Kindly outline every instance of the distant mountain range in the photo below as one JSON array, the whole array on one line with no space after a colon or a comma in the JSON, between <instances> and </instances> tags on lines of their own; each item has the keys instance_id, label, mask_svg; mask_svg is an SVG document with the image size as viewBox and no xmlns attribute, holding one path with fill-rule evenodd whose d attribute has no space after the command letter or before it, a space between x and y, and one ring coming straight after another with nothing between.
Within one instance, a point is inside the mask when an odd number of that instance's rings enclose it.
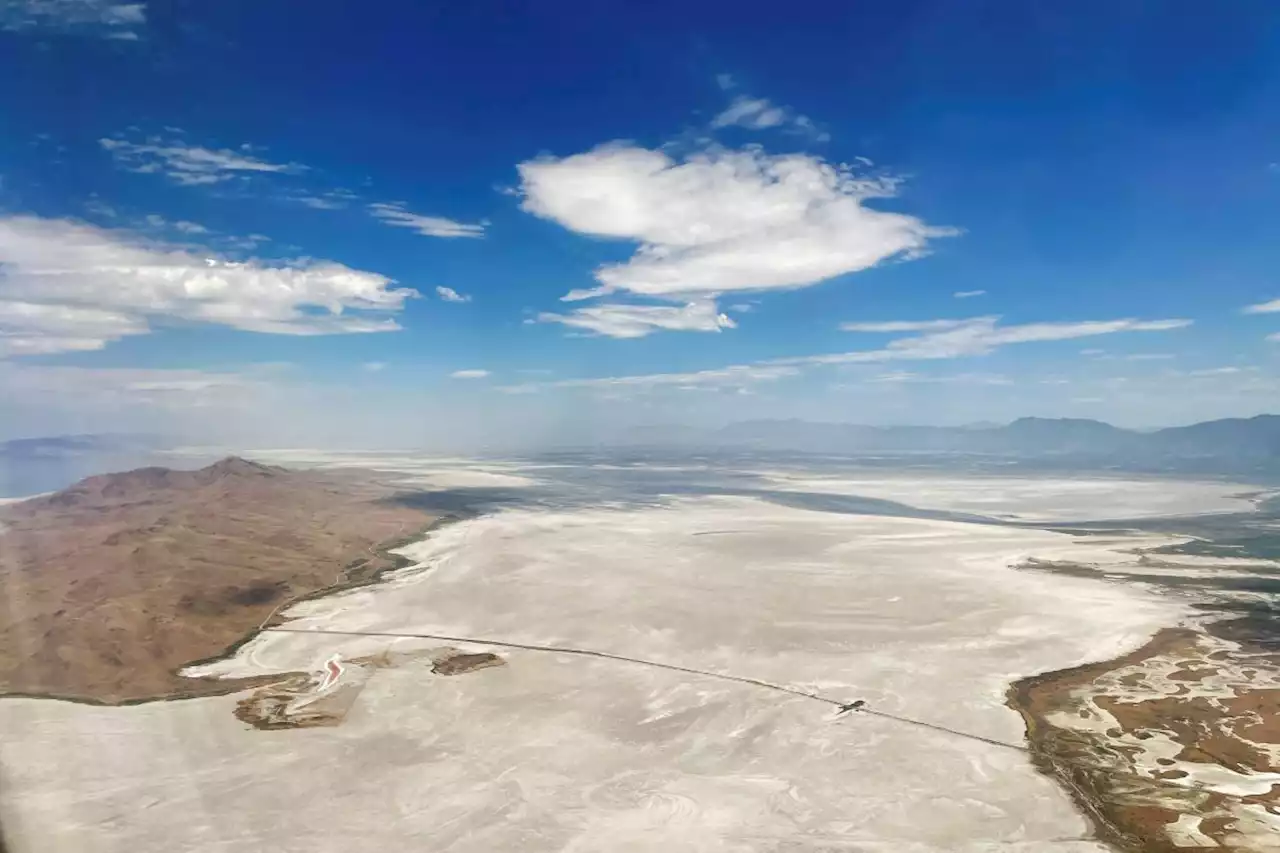
<instances>
[{"instance_id":1,"label":"distant mountain range","mask_svg":"<svg viewBox=\"0 0 1280 853\"><path fill-rule=\"evenodd\" d=\"M0 458L59 457L83 453L96 453L140 450L164 446L165 442L157 436L112 434L79 434L15 439L0 442Z\"/></svg>"},{"instance_id":2,"label":"distant mountain range","mask_svg":"<svg viewBox=\"0 0 1280 853\"><path fill-rule=\"evenodd\" d=\"M719 430L700 431L678 428L649 427L633 432L628 440L633 444L692 446L801 451L835 454L959 454L998 457L1060 465L1236 473L1245 472L1280 473L1280 415L1261 415L1247 419L1231 418L1151 431L1130 430L1089 419L1022 418L1005 425L982 425L965 427L875 426L795 420L757 420L732 424Z\"/></svg>"},{"instance_id":3,"label":"distant mountain range","mask_svg":"<svg viewBox=\"0 0 1280 853\"><path fill-rule=\"evenodd\" d=\"M138 435L89 434L15 439L0 442L0 497L24 496L58 489L89 475L114 470L123 470L157 462L154 451L166 445L158 437Z\"/></svg>"}]
</instances>

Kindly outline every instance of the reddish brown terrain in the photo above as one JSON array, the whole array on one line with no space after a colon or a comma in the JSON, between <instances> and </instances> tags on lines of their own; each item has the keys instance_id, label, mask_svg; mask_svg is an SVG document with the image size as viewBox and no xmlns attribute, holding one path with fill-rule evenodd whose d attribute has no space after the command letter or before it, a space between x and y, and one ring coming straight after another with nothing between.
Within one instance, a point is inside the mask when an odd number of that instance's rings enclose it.
<instances>
[{"instance_id":1,"label":"reddish brown terrain","mask_svg":"<svg viewBox=\"0 0 1280 853\"><path fill-rule=\"evenodd\" d=\"M1059 779L1094 821L1103 837L1120 850L1148 853L1155 851L1240 851L1275 850L1280 817L1280 663L1272 649L1223 637L1225 622L1204 630L1166 629L1137 651L1116 660L1023 679L1010 690L1010 703L1023 714L1034 759L1041 769Z\"/></svg>"},{"instance_id":2,"label":"reddish brown terrain","mask_svg":"<svg viewBox=\"0 0 1280 853\"><path fill-rule=\"evenodd\" d=\"M251 633L282 604L320 590L366 582L398 561L383 550L421 531L434 520L430 514L389 500L393 491L367 474L293 471L232 458L194 472L155 468L93 477L61 492L0 508L0 692L50 695L112 703L170 696L225 692L235 684L179 677L176 670L189 662L215 656Z\"/></svg>"}]
</instances>

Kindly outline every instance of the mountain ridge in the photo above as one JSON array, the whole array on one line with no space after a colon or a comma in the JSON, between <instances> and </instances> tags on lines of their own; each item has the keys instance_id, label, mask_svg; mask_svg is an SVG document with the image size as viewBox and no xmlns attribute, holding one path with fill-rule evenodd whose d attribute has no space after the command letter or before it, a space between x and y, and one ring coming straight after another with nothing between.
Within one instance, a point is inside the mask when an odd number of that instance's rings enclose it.
<instances>
[{"instance_id":1,"label":"mountain ridge","mask_svg":"<svg viewBox=\"0 0 1280 853\"><path fill-rule=\"evenodd\" d=\"M1247 418L1227 418L1146 431L1120 427L1094 419L1023 417L1006 424L949 427L904 425L880 426L795 419L763 419L744 421L692 435L683 429L673 442L686 446L719 446L735 449L785 450L831 453L906 453L975 454L1023 459L1077 460L1082 463L1124 467L1183 467L1190 465L1210 470L1237 471L1258 468L1280 472L1280 414L1262 414ZM660 431L652 427L637 435L645 443L659 444Z\"/></svg>"}]
</instances>

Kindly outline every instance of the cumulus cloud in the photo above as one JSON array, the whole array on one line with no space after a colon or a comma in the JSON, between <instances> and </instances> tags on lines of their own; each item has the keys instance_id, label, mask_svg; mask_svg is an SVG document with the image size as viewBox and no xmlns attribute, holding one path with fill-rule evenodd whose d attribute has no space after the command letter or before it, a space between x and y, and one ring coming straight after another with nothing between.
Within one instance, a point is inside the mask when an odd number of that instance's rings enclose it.
<instances>
[{"instance_id":1,"label":"cumulus cloud","mask_svg":"<svg viewBox=\"0 0 1280 853\"><path fill-rule=\"evenodd\" d=\"M1251 305L1243 309L1244 313L1256 314L1261 313L1275 313L1280 312L1280 299L1277 299L1269 301Z\"/></svg>"},{"instance_id":2,"label":"cumulus cloud","mask_svg":"<svg viewBox=\"0 0 1280 853\"><path fill-rule=\"evenodd\" d=\"M417 293L383 276L323 260L274 265L256 260L238 262L157 243L144 242L125 232L108 230L73 221L21 216L0 218L0 355L26 355L99 349L122 337L148 333L152 319L204 322L264 333L303 335L389 331L400 327L390 315Z\"/></svg>"},{"instance_id":3,"label":"cumulus cloud","mask_svg":"<svg viewBox=\"0 0 1280 853\"><path fill-rule=\"evenodd\" d=\"M419 215L408 211L401 203L375 203L368 206L368 210L373 217L391 226L408 228L424 236L444 238L477 238L484 236L485 228L483 224L464 223L442 217Z\"/></svg>"},{"instance_id":4,"label":"cumulus cloud","mask_svg":"<svg viewBox=\"0 0 1280 853\"><path fill-rule=\"evenodd\" d=\"M601 304L577 309L568 314L540 313L537 317L538 322L558 323L600 335L618 338L638 338L663 330L718 332L724 328L736 328L736 323L724 313L720 313L712 300L704 299L679 306L666 306L615 304Z\"/></svg>"},{"instance_id":5,"label":"cumulus cloud","mask_svg":"<svg viewBox=\"0 0 1280 853\"><path fill-rule=\"evenodd\" d=\"M253 156L251 146L245 145L237 149L213 149L186 144L179 140L153 136L140 143L120 138L101 138L99 143L123 169L137 173L161 174L178 184L187 186L216 184L254 173L274 173L297 174L307 170L305 165L294 163L273 163Z\"/></svg>"},{"instance_id":6,"label":"cumulus cloud","mask_svg":"<svg viewBox=\"0 0 1280 853\"><path fill-rule=\"evenodd\" d=\"M796 368L780 365L748 364L684 373L667 373L572 379L527 383L499 388L510 393L526 393L555 388L614 388L618 387L639 388L674 387L722 388L738 388L760 382L772 381L797 375L800 371Z\"/></svg>"},{"instance_id":7,"label":"cumulus cloud","mask_svg":"<svg viewBox=\"0 0 1280 853\"><path fill-rule=\"evenodd\" d=\"M1001 325L997 316L976 317L962 322L940 321L948 324L935 331L893 340L881 349L779 359L776 363L791 364L832 364L902 360L945 359L988 354L1003 346L1023 343L1066 340L1126 332L1174 330L1190 326L1193 321L1182 319L1138 320L1133 318L1099 321L1029 323L1017 325Z\"/></svg>"},{"instance_id":8,"label":"cumulus cloud","mask_svg":"<svg viewBox=\"0 0 1280 853\"><path fill-rule=\"evenodd\" d=\"M986 294L986 290L980 290L958 291L952 294L954 298L962 299L978 297Z\"/></svg>"},{"instance_id":9,"label":"cumulus cloud","mask_svg":"<svg viewBox=\"0 0 1280 853\"><path fill-rule=\"evenodd\" d=\"M594 271L600 287L568 293L566 301L620 292L681 301L723 293L801 288L844 274L865 270L892 258L913 258L925 252L930 239L956 233L953 229L932 227L914 216L870 208L867 201L896 195L896 179L859 177L851 169L802 154L772 156L753 148L737 151L714 148L677 161L665 152L613 143L564 158L547 157L519 164L524 210L581 234L635 241L641 245L628 262L603 266Z\"/></svg>"},{"instance_id":10,"label":"cumulus cloud","mask_svg":"<svg viewBox=\"0 0 1280 853\"><path fill-rule=\"evenodd\" d=\"M450 374L450 378L461 379L479 379L489 377L490 371L483 369L464 369L455 371Z\"/></svg>"},{"instance_id":11,"label":"cumulus cloud","mask_svg":"<svg viewBox=\"0 0 1280 853\"><path fill-rule=\"evenodd\" d=\"M41 28L97 35L105 38L130 41L139 39L136 30L146 22L146 12L144 3L120 3L109 0L8 0L0 5L0 29L15 31Z\"/></svg>"},{"instance_id":12,"label":"cumulus cloud","mask_svg":"<svg viewBox=\"0 0 1280 853\"><path fill-rule=\"evenodd\" d=\"M461 294L452 288L444 286L437 286L435 290L439 298L443 301L453 303L469 303L473 298L469 295Z\"/></svg>"}]
</instances>

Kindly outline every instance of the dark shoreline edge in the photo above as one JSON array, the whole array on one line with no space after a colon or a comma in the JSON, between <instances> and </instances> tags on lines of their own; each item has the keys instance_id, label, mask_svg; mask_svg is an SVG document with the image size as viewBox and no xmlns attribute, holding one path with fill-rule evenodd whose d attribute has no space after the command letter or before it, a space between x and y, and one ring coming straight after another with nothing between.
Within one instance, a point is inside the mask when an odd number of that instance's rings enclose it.
<instances>
[{"instance_id":1,"label":"dark shoreline edge","mask_svg":"<svg viewBox=\"0 0 1280 853\"><path fill-rule=\"evenodd\" d=\"M284 672L276 674L236 679L221 679L209 677L187 678L192 684L192 689L161 695L134 697L115 701L86 696L20 691L0 692L0 699L43 699L102 707L125 707L161 702L223 696L275 683L302 673ZM471 510L463 510L450 513L435 519L416 531L376 545L372 552L377 556L389 560L389 564L367 575L345 575L355 563L344 567L344 580L297 596L288 602L288 606L378 584L389 574L415 565L413 561L392 551L423 540L446 526L477 517L481 513ZM216 654L184 663L170 671L173 676L184 678L179 672L189 667L217 662L233 655L260 635L268 623L275 623L281 614L277 612Z\"/></svg>"},{"instance_id":2,"label":"dark shoreline edge","mask_svg":"<svg viewBox=\"0 0 1280 853\"><path fill-rule=\"evenodd\" d=\"M1109 817L1106 778L1074 764L1065 755L1074 744L1073 734L1053 726L1042 717L1033 693L1041 688L1062 683L1085 683L1116 669L1147 658L1155 652L1182 642L1199 633L1187 627L1166 627L1160 629L1140 647L1114 658L1024 677L1013 682L1006 692L1005 705L1019 714L1024 722L1026 740L1032 764L1040 773L1058 784L1090 823L1098 840L1119 851L1142 853L1156 849L1143 838L1123 830Z\"/></svg>"}]
</instances>

